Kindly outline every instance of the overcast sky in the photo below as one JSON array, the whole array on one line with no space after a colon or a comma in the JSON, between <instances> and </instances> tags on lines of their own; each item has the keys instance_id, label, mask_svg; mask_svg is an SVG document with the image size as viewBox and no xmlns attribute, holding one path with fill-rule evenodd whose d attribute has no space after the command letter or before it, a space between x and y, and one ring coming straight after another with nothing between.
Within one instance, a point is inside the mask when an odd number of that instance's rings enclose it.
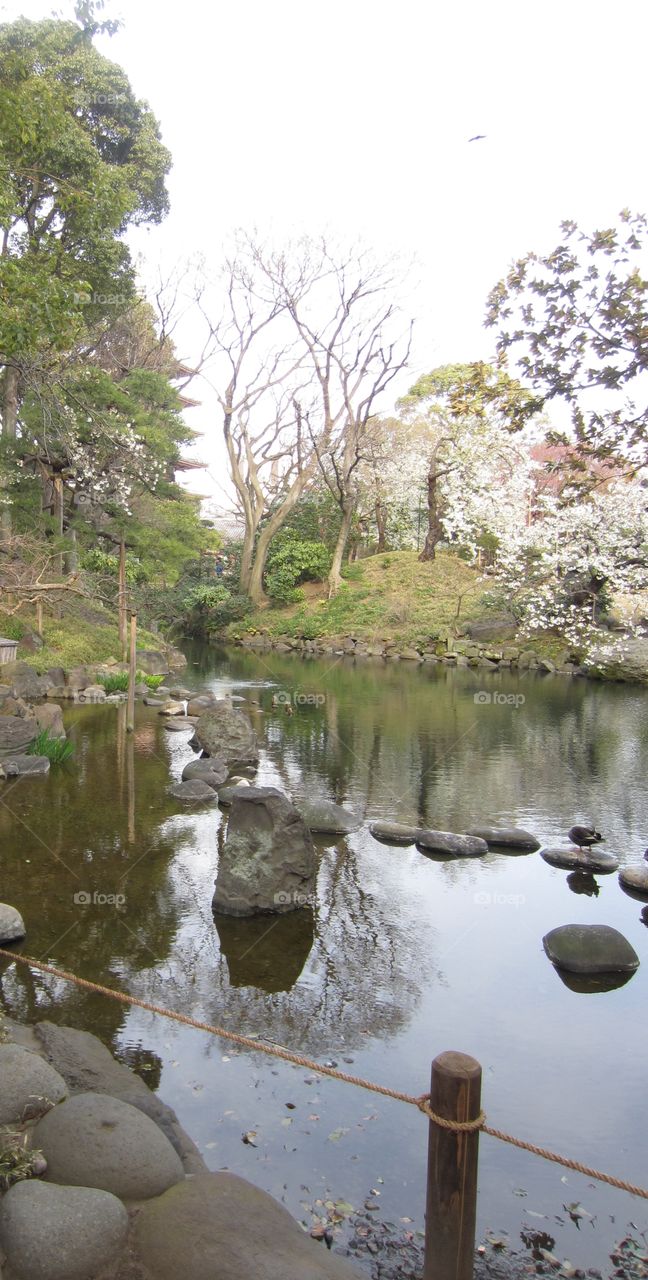
<instances>
[{"instance_id":1,"label":"overcast sky","mask_svg":"<svg viewBox=\"0 0 648 1280\"><path fill-rule=\"evenodd\" d=\"M223 240L235 226L271 228L275 235L332 228L351 240L360 236L379 252L396 250L417 261L417 280L408 303L418 323L409 383L421 372L446 361L489 357L494 339L482 326L486 296L512 260L529 249L548 249L558 240L560 220L572 217L588 228L613 224L621 208L646 211L645 65L648 13L642 0L546 0L540 5L517 0L399 0L330 0L318 5L300 0L241 0L229 4L162 0L109 0L107 13L125 19L119 35L99 41L102 51L125 67L137 95L150 101L175 162L169 181L171 214L162 226L139 235L134 245L164 270L197 251L216 263ZM209 493L224 479L215 416L207 388L195 385L190 393L205 400L186 420L208 434L195 451L210 462L209 473L192 473L190 486ZM1 18L48 16L54 6L37 0L0 0ZM196 335L187 327L179 345L188 361L196 357Z\"/></svg>"}]
</instances>

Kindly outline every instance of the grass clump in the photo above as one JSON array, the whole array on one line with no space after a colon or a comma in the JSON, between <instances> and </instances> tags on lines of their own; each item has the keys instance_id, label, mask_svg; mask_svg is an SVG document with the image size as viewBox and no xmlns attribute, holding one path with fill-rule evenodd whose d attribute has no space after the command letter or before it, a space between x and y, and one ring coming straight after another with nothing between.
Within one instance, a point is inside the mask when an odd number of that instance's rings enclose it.
<instances>
[{"instance_id":1,"label":"grass clump","mask_svg":"<svg viewBox=\"0 0 648 1280\"><path fill-rule=\"evenodd\" d=\"M0 1131L0 1193L7 1192L15 1183L43 1174L45 1163L42 1151L27 1147L28 1137L25 1133L17 1133L5 1128Z\"/></svg>"},{"instance_id":2,"label":"grass clump","mask_svg":"<svg viewBox=\"0 0 648 1280\"><path fill-rule=\"evenodd\" d=\"M27 749L26 754L44 756L48 758L51 764L61 764L70 758L74 751L74 745L66 739L55 738L51 737L48 730L42 730Z\"/></svg>"},{"instance_id":3,"label":"grass clump","mask_svg":"<svg viewBox=\"0 0 648 1280\"><path fill-rule=\"evenodd\" d=\"M111 694L117 692L127 692L129 680L128 672L117 672L113 674L100 674L97 678L97 683L101 684L107 694Z\"/></svg>"}]
</instances>

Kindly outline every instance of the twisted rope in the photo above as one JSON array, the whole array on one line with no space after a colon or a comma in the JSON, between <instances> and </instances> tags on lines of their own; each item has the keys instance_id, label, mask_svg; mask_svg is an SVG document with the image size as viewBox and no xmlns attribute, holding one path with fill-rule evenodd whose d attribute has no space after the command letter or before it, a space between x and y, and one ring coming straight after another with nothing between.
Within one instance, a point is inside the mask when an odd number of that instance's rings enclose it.
<instances>
[{"instance_id":1,"label":"twisted rope","mask_svg":"<svg viewBox=\"0 0 648 1280\"><path fill-rule=\"evenodd\" d=\"M136 1007L227 1040L242 1047L266 1054L380 1095L415 1106L435 1125L458 1134L482 1132L494 1138L639 1197L648 1200L648 1189L618 1178L487 1125L485 1112L481 1111L477 1117L466 1121L450 1120L435 1113L430 1107L430 1094L414 1096L323 1064L270 1042L263 1042L220 1026L207 1023L128 994L79 977L72 973L22 954L12 952L0 947L0 956L72 983L84 989L102 994L127 1006Z\"/></svg>"}]
</instances>

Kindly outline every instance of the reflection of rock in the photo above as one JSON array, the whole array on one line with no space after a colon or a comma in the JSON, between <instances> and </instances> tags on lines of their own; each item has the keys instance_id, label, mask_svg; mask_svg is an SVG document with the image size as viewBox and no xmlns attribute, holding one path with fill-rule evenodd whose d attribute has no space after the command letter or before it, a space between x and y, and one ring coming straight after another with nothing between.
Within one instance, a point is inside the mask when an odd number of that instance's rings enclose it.
<instances>
[{"instance_id":1,"label":"reflection of rock","mask_svg":"<svg viewBox=\"0 0 648 1280\"><path fill-rule=\"evenodd\" d=\"M567 885L575 894L593 897L598 897L600 892L600 887L592 874L579 870L570 873L567 877Z\"/></svg>"},{"instance_id":2,"label":"reflection of rock","mask_svg":"<svg viewBox=\"0 0 648 1280\"><path fill-rule=\"evenodd\" d=\"M219 701L209 710L200 716L196 728L196 736L203 749L208 755L222 757L230 766L254 764L258 762L258 748L256 736L248 720L240 711L236 710L226 701Z\"/></svg>"},{"instance_id":3,"label":"reflection of rock","mask_svg":"<svg viewBox=\"0 0 648 1280\"><path fill-rule=\"evenodd\" d=\"M225 842L219 863L213 906L215 912L237 916L247 916L260 913L293 911L304 904L316 887L317 861L314 847L305 823L296 809L282 793L272 787L236 787Z\"/></svg>"},{"instance_id":4,"label":"reflection of rock","mask_svg":"<svg viewBox=\"0 0 648 1280\"><path fill-rule=\"evenodd\" d=\"M425 830L420 833L417 839L417 847L424 853L430 852L459 857L472 857L481 856L488 853L488 845L485 840L477 836L457 834L445 831Z\"/></svg>"},{"instance_id":5,"label":"reflection of rock","mask_svg":"<svg viewBox=\"0 0 648 1280\"><path fill-rule=\"evenodd\" d=\"M469 829L468 834L485 840L488 845L496 848L530 852L540 849L540 842L530 833L522 829L514 828L499 828L483 826Z\"/></svg>"},{"instance_id":6,"label":"reflection of rock","mask_svg":"<svg viewBox=\"0 0 648 1280\"><path fill-rule=\"evenodd\" d=\"M575 974L562 969L556 968L556 972L565 986L573 992L583 994L592 994L609 992L620 988L628 983L633 976L634 971L623 973L604 973L596 975Z\"/></svg>"},{"instance_id":7,"label":"reflection of rock","mask_svg":"<svg viewBox=\"0 0 648 1280\"><path fill-rule=\"evenodd\" d=\"M550 865L559 869L579 871L591 874L609 874L618 870L619 862L615 857L600 850L590 849L579 849L573 848L549 848L541 850L541 857Z\"/></svg>"},{"instance_id":8,"label":"reflection of rock","mask_svg":"<svg viewBox=\"0 0 648 1280\"><path fill-rule=\"evenodd\" d=\"M544 948L548 957L555 966L570 973L585 975L596 975L614 973L630 974L639 967L639 958L631 945L621 933L609 926L603 925L569 924L550 931L543 939Z\"/></svg>"},{"instance_id":9,"label":"reflection of rock","mask_svg":"<svg viewBox=\"0 0 648 1280\"><path fill-rule=\"evenodd\" d=\"M619 882L623 890L640 899L648 899L648 866L642 866L622 869L619 874Z\"/></svg>"},{"instance_id":10,"label":"reflection of rock","mask_svg":"<svg viewBox=\"0 0 648 1280\"><path fill-rule=\"evenodd\" d=\"M362 819L352 811L327 800L316 800L308 801L304 800L298 802L298 809L310 831L319 833L342 834L353 832L360 827Z\"/></svg>"},{"instance_id":11,"label":"reflection of rock","mask_svg":"<svg viewBox=\"0 0 648 1280\"><path fill-rule=\"evenodd\" d=\"M312 947L314 936L314 919L312 909L304 905L300 910L276 916L270 924L266 915L245 918L217 915L215 921L222 954L227 962L231 987L255 987L268 992L289 991L299 978Z\"/></svg>"}]
</instances>

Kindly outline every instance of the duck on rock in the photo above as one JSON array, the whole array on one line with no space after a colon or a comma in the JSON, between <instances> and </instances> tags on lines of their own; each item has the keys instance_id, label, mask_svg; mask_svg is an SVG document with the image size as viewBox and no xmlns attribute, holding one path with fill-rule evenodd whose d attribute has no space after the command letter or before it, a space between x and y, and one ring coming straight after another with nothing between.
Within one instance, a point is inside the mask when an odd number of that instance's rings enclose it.
<instances>
[{"instance_id":1,"label":"duck on rock","mask_svg":"<svg viewBox=\"0 0 648 1280\"><path fill-rule=\"evenodd\" d=\"M605 839L601 835L593 826L583 825L575 825L568 831L568 837L581 851L601 842Z\"/></svg>"}]
</instances>

